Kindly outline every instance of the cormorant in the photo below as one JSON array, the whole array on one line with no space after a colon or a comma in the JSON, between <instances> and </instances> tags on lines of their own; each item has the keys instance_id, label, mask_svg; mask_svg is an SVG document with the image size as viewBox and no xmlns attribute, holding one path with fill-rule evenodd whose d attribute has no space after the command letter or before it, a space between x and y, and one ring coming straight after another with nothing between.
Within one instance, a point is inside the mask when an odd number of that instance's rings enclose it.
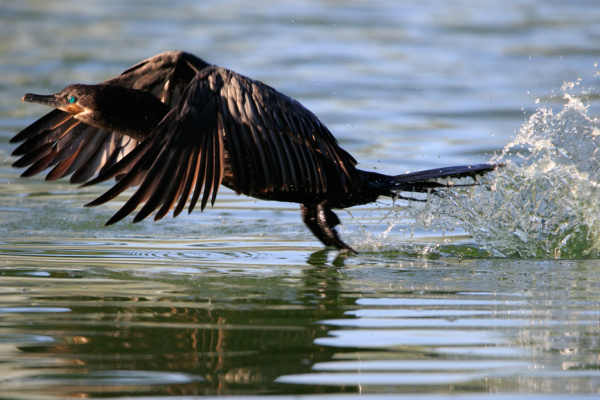
<instances>
[{"instance_id":1,"label":"cormorant","mask_svg":"<svg viewBox=\"0 0 600 400\"><path fill-rule=\"evenodd\" d=\"M191 194L188 210L192 212L198 200L202 211L209 201L213 204L221 184L241 194L261 199L300 203L303 221L325 246L334 246L342 252L356 253L338 237L335 227L341 222L332 210L373 202L380 196L400 197L397 192L423 192L447 185L429 180L433 178L455 178L482 174L498 166L489 164L441 168L394 176L359 170L355 159L341 147L325 125L311 112L296 101L265 84L211 64L185 52L172 51L159 54L137 64L116 77L95 85L73 84L54 95L25 94L23 101L47 105L56 108L11 138L11 142L23 142L12 154L21 157L12 166L29 167L21 176L28 177L54 166L45 179L55 180L72 174L69 182L90 185L115 177L118 182L104 194L85 206L96 206L111 200L131 186L140 186L126 203L105 225L110 225L122 219L145 203L132 221L141 221L156 210L155 221L161 219L175 206L174 216L180 215Z\"/></svg>"}]
</instances>

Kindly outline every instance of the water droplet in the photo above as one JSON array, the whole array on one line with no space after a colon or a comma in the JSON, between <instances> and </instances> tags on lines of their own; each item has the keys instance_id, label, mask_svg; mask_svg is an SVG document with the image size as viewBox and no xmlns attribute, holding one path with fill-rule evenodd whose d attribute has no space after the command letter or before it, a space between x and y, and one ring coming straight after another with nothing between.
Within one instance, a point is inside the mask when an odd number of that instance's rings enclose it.
<instances>
[{"instance_id":1,"label":"water droplet","mask_svg":"<svg viewBox=\"0 0 600 400\"><path fill-rule=\"evenodd\" d=\"M468 188L446 191L446 197L434 196L424 205L415 203L408 212L416 221L412 228L441 229L464 229L489 255L501 257L508 256L558 258L598 257L600 253L600 233L596 227L600 224L600 198L596 195L600 187L600 165L595 154L600 152L600 120L588 118L584 104L575 95L567 95L568 102L561 111L555 114L551 110L540 108L524 124L501 154L493 157L490 161L508 163L506 167L478 179L478 185ZM510 163L513 154L519 163ZM464 183L461 179L454 184Z\"/></svg>"}]
</instances>

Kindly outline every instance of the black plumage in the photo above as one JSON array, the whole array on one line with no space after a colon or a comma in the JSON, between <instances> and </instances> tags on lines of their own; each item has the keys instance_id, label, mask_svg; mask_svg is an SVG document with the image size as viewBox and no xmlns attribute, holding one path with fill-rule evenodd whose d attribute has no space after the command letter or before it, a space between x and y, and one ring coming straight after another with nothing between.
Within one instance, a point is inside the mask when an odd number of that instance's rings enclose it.
<instances>
[{"instance_id":1,"label":"black plumage","mask_svg":"<svg viewBox=\"0 0 600 400\"><path fill-rule=\"evenodd\" d=\"M389 176L357 169L355 159L338 145L337 141L321 121L298 102L282 94L265 84L213 65L185 52L165 52L139 63L118 76L96 85L70 85L55 95L45 96L26 94L22 100L44 104L56 108L12 138L10 142L23 142L12 154L22 157L12 165L28 168L22 176L31 176L53 166L46 179L53 180L71 175L70 182L90 185L116 177L118 183L87 206L103 204L133 186L140 186L122 208L106 224L116 223L142 205L133 222L140 221L156 211L155 220L162 219L174 206L174 217L180 214L189 200L189 213L200 201L200 209L214 203L221 183L238 193L262 199L300 203L304 222L326 246L334 246L344 252L355 252L340 240L334 228L340 222L332 210L372 202L380 196L397 197L398 191L421 192L446 186L430 179L475 176L497 168L489 164L443 168L395 176Z\"/></svg>"}]
</instances>

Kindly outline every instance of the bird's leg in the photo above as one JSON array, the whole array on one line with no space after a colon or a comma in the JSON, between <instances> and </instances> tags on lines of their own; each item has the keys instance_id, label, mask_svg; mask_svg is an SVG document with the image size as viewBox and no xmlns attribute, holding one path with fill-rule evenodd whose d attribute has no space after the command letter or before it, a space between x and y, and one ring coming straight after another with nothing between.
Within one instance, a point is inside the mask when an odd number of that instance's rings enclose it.
<instances>
[{"instance_id":1,"label":"bird's leg","mask_svg":"<svg viewBox=\"0 0 600 400\"><path fill-rule=\"evenodd\" d=\"M326 246L336 247L342 253L346 253L357 254L357 252L346 244L339 238L335 228L340 222L339 217L331 210L326 200L316 204L301 204L302 217L304 222L315 236Z\"/></svg>"}]
</instances>

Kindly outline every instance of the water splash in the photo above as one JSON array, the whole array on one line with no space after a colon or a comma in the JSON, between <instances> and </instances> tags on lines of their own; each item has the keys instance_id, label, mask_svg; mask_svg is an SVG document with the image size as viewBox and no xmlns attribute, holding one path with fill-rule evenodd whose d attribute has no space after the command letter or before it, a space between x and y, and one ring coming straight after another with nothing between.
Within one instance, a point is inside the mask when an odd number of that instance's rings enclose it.
<instances>
[{"instance_id":1,"label":"water splash","mask_svg":"<svg viewBox=\"0 0 600 400\"><path fill-rule=\"evenodd\" d=\"M580 98L568 93L575 83L562 86L567 102L559 113L554 114L551 109L539 108L521 128L513 141L506 146L501 154L490 160L495 163L509 163L506 167L479 180L481 185L468 190L447 190L440 196L434 196L423 206L416 205L403 211L405 215L415 219L414 226L429 229L453 230L460 228L468 232L483 250L496 257L567 258L598 257L600 253L600 200L599 196L600 162L600 120L587 116L587 108Z\"/></svg>"}]
</instances>

